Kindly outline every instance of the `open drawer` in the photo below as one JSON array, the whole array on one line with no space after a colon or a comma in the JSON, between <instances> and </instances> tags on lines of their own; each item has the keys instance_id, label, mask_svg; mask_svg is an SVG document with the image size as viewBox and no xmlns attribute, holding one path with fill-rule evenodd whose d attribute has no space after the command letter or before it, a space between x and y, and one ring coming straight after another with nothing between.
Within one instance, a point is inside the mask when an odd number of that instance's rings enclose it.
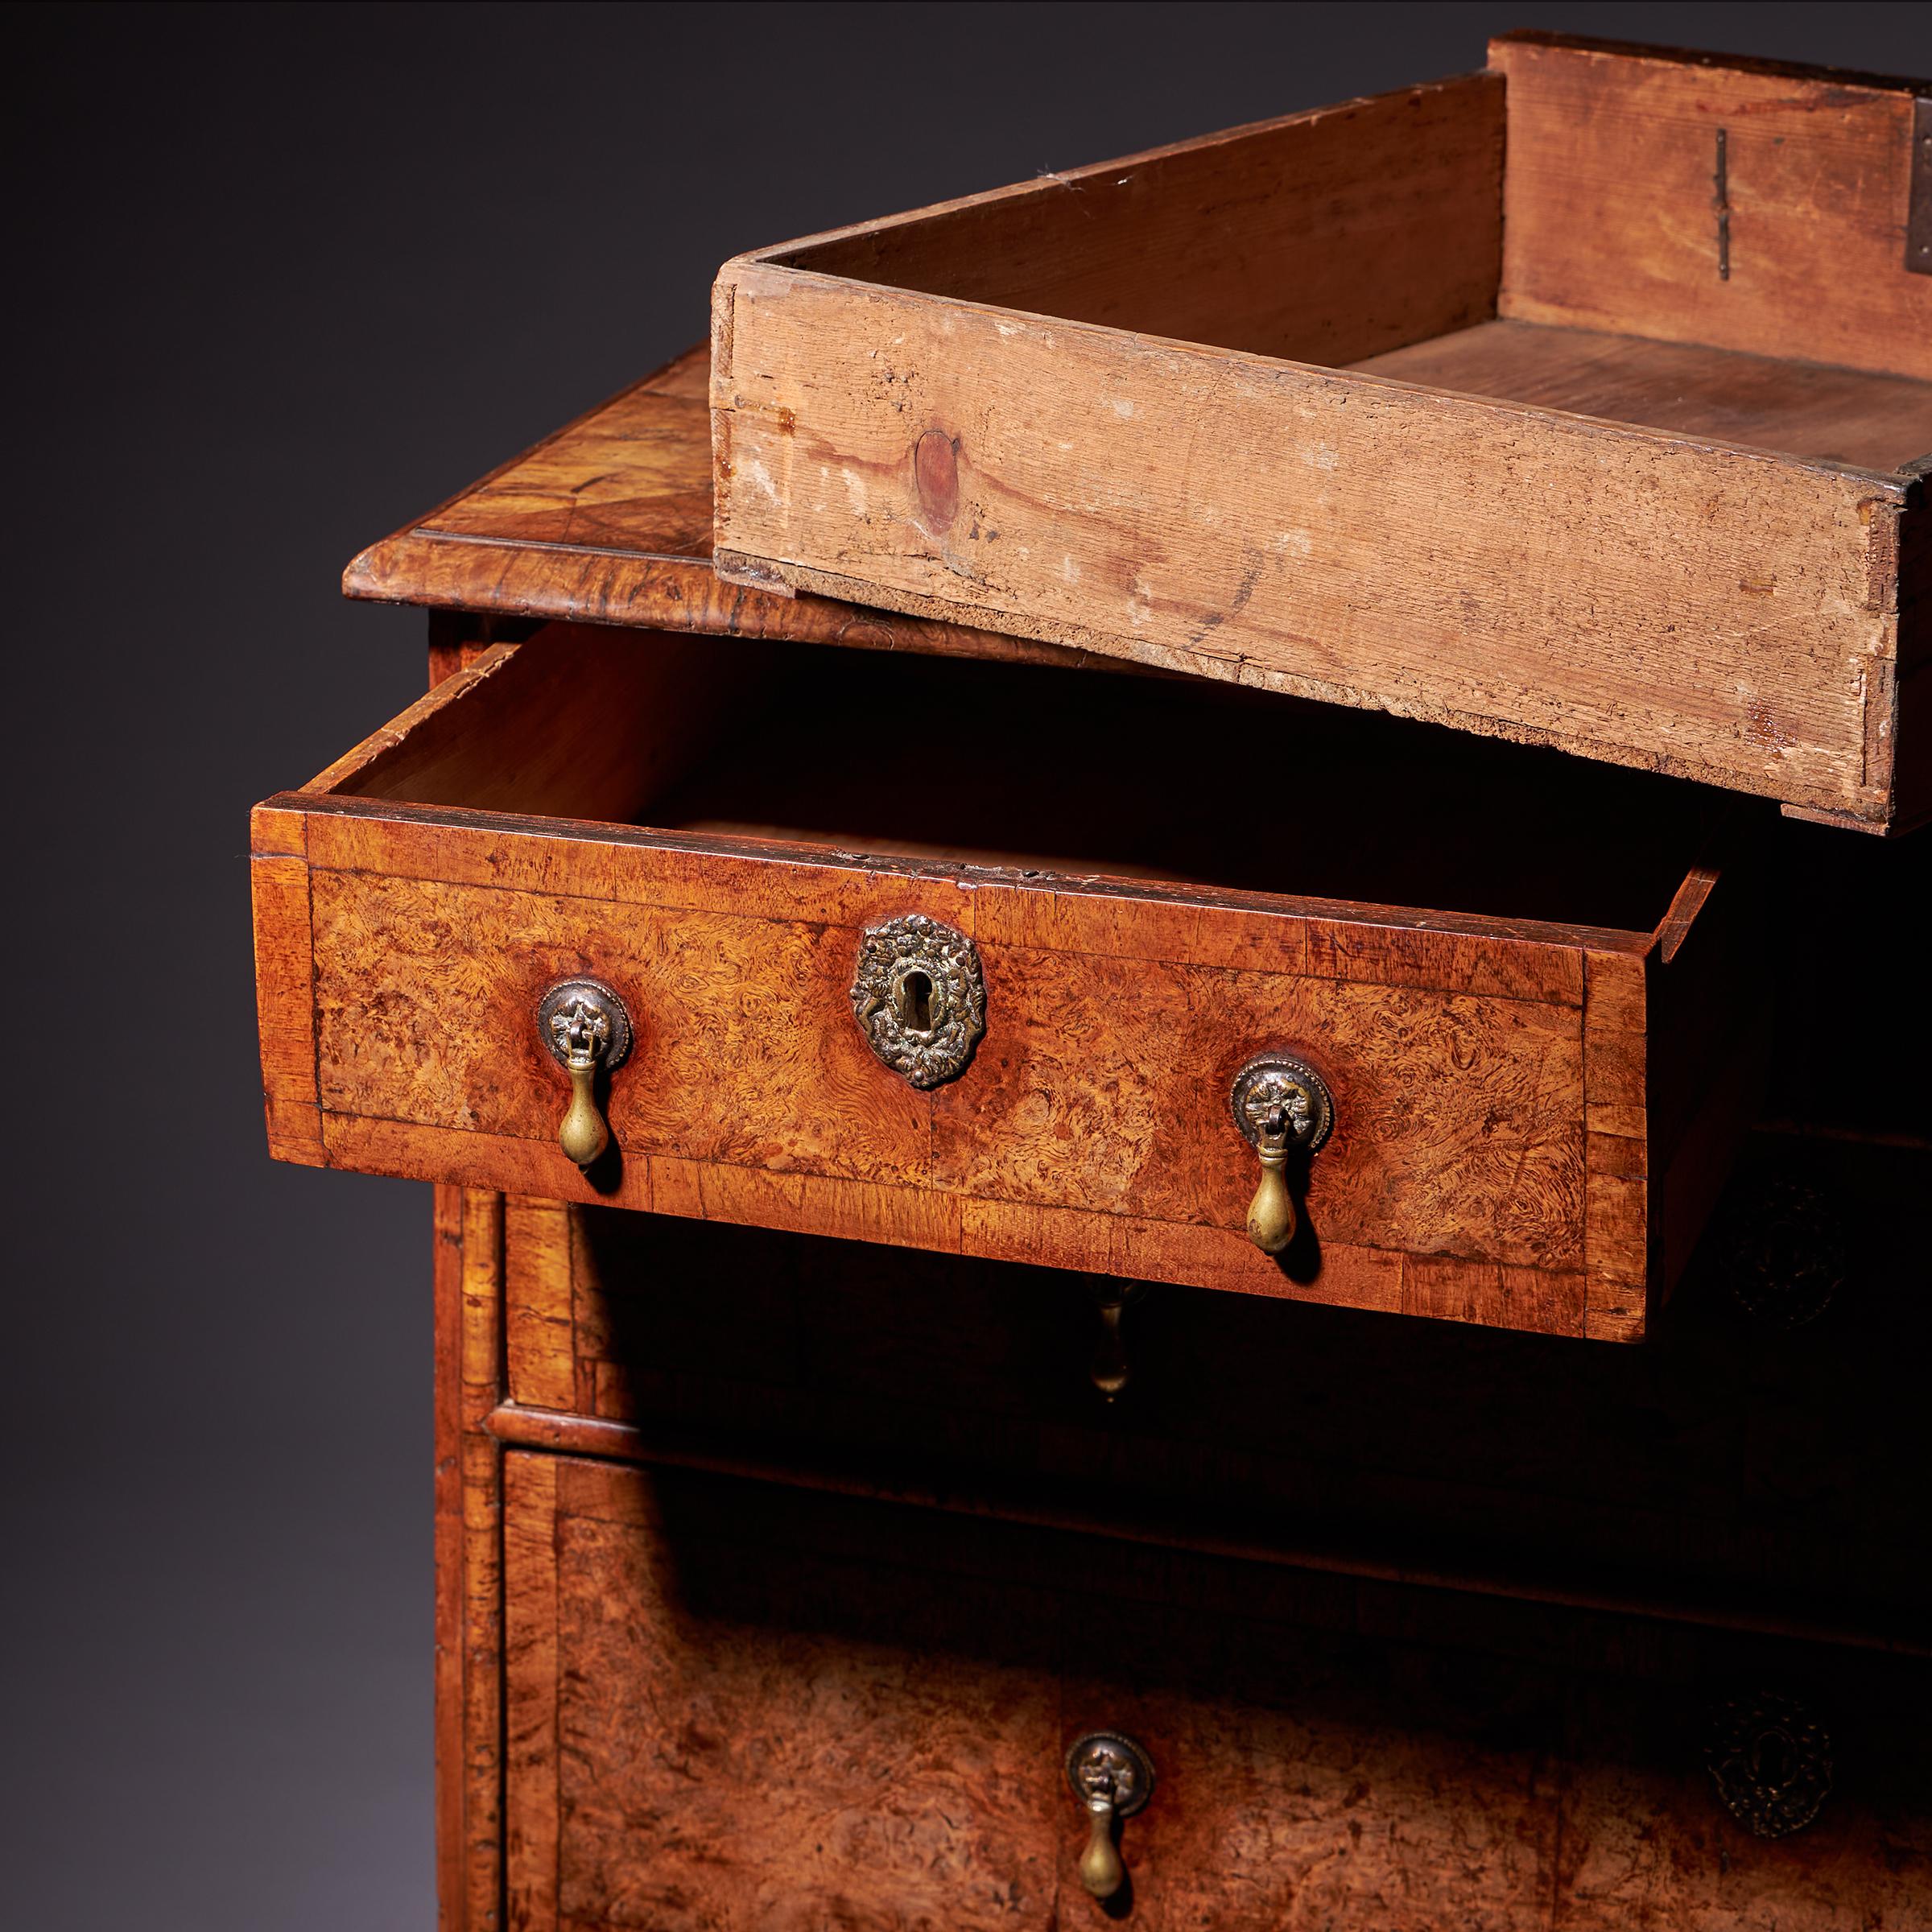
<instances>
[{"instance_id":1,"label":"open drawer","mask_svg":"<svg viewBox=\"0 0 1932 1932\"><path fill-rule=\"evenodd\" d=\"M1631 1339L1690 1247L1744 1100L1759 995L1748 868L1719 869L1758 814L1703 788L1191 680L555 625L487 652L308 786L259 807L254 821L258 960L270 1143L281 1158L502 1190L1574 1335ZM572 1083L538 1015L550 989L584 975L621 1005L632 1040L620 1064L583 1039L583 1085L613 1144L584 1171L559 1144ZM1290 1199L1291 1239L1264 1253L1248 1226L1271 1168ZM1259 1114L1243 1073L1274 1054L1299 1066Z\"/></svg>"},{"instance_id":2,"label":"open drawer","mask_svg":"<svg viewBox=\"0 0 1932 1932\"><path fill-rule=\"evenodd\" d=\"M738 258L716 284L712 391L720 571L1279 691L1396 712L1775 797L1802 815L1896 831L1932 815L1932 521L1923 475L1932 444L1932 123L1931 85L1522 34L1493 43L1488 71L1257 126Z\"/></svg>"}]
</instances>

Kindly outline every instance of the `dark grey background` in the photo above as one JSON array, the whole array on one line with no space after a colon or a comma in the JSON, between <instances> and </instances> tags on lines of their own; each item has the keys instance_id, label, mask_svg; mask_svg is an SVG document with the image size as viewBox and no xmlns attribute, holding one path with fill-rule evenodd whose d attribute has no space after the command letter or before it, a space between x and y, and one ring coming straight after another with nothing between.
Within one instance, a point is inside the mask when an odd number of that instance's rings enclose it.
<instances>
[{"instance_id":1,"label":"dark grey background","mask_svg":"<svg viewBox=\"0 0 1932 1932\"><path fill-rule=\"evenodd\" d=\"M10 712L9 1181L0 1578L0 1917L19 1927L423 1928L431 1923L430 1418L427 1189L270 1164L259 1129L244 852L248 804L311 774L421 689L421 617L341 603L337 573L356 549L703 335L711 271L740 249L1252 118L1481 65L1488 31L1529 24L1910 73L1932 70L1932 8L1923 5L1520 5L91 7L18 10L7 105L8 549Z\"/></svg>"}]
</instances>

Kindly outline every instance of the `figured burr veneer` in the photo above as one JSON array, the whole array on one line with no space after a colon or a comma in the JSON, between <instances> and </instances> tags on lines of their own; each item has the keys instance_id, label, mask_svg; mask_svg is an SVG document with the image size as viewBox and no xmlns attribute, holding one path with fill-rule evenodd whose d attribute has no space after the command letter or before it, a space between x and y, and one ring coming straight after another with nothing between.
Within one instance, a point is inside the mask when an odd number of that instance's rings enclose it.
<instances>
[{"instance_id":1,"label":"figured burr veneer","mask_svg":"<svg viewBox=\"0 0 1932 1932\"><path fill-rule=\"evenodd\" d=\"M1152 1755L1159 1782L1119 1842L1131 1883L1118 1915L1153 1932L1322 1932L1360 1926L1381 1932L1616 1932L1641 1926L1837 1932L1913 1923L1929 1853L1922 1798L1926 1684L1893 1663L1843 1654L1810 1671L1839 1719L1839 1748L1868 1766L1810 1831L1780 1843L1757 1840L1715 1814L1682 1735L1704 1683L1791 1665L1790 1647L1675 1633L1617 1654L1633 1629L1509 1604L1205 1559L721 1477L515 1451L505 1463L505 1876L510 1924L535 1932L696 1932L709 1928L949 1926L1031 1932L1107 1922L1075 1874L1084 1833L1060 1768L1069 1741L1100 1726L1127 1730Z\"/></svg>"},{"instance_id":2,"label":"figured burr veneer","mask_svg":"<svg viewBox=\"0 0 1932 1932\"><path fill-rule=\"evenodd\" d=\"M1633 1339L1689 1248L1737 1109L1738 1050L1756 1001L1747 879L1728 873L1726 811L1706 793L1246 693L1064 671L554 627L521 644L497 646L304 790L270 800L256 815L262 1016L274 1146L285 1158L1573 1335ZM973 939L986 979L986 1034L962 1075L923 1092L872 1057L847 998L863 927L923 912ZM1232 1075L1257 1051L1303 1054L1334 1091L1337 1125L1307 1181L1304 1234L1278 1260L1257 1253L1244 1229L1258 1169L1227 1111ZM564 1084L533 1026L544 987L581 972L617 989L638 1036L607 1098L618 1158L585 1177L556 1146Z\"/></svg>"}]
</instances>

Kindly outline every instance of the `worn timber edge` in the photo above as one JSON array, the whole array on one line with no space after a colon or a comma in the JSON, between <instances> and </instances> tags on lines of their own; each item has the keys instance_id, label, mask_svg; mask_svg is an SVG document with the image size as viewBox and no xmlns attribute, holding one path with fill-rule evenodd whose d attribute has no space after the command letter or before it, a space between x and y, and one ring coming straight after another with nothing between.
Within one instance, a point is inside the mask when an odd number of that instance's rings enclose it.
<instances>
[{"instance_id":1,"label":"worn timber edge","mask_svg":"<svg viewBox=\"0 0 1932 1932\"><path fill-rule=\"evenodd\" d=\"M1868 811L1802 805L1785 798L1774 776L1713 770L1708 762L1379 691L1376 691L1259 664L1252 658L1121 638L1086 630L1092 650L1060 644L1086 662L1137 663L1146 668L1203 678L1297 698L1367 709L1515 744L1540 748L1773 799L1786 817L1880 836L1902 834L1932 820L1932 778L1927 779L1926 798L1894 807L1876 799ZM720 552L720 567L782 580L829 598L854 598L877 592L861 581L837 573ZM1025 622L999 610L907 592L899 599L909 609L938 622L969 617L990 624ZM1897 744L1903 679L1887 680L1876 696L1867 730ZM1932 677L1923 677L1924 709L1932 712ZM1114 656L1130 646L1136 654L1132 660ZM1049 627L1029 625L1030 634Z\"/></svg>"},{"instance_id":2,"label":"worn timber edge","mask_svg":"<svg viewBox=\"0 0 1932 1932\"><path fill-rule=\"evenodd\" d=\"M720 575L705 544L700 555L654 544L646 498L636 543L551 542L513 532L460 531L440 527L449 514L539 458L560 452L625 402L645 395L669 398L708 370L709 344L703 343L601 402L355 556L343 573L343 593L350 599L512 618L585 622L606 625L1077 667L1134 669L1102 655L1001 631L912 617L841 600L798 593L770 580L762 585ZM702 403L690 402L687 440L709 479L710 420Z\"/></svg>"},{"instance_id":3,"label":"worn timber edge","mask_svg":"<svg viewBox=\"0 0 1932 1932\"><path fill-rule=\"evenodd\" d=\"M1491 35L1491 47L1513 44L1612 56L1629 60L1652 61L1672 67L1694 67L1893 93L1932 93L1932 79L1879 73L1742 55L1535 29L1516 29Z\"/></svg>"},{"instance_id":4,"label":"worn timber edge","mask_svg":"<svg viewBox=\"0 0 1932 1932\"><path fill-rule=\"evenodd\" d=\"M436 1856L440 1932L501 1932L503 1836L502 1448L488 1428L488 1418L505 1395L501 1331L504 1280L503 1201L495 1194L440 1184L434 1188L435 1406L435 1612Z\"/></svg>"}]
</instances>

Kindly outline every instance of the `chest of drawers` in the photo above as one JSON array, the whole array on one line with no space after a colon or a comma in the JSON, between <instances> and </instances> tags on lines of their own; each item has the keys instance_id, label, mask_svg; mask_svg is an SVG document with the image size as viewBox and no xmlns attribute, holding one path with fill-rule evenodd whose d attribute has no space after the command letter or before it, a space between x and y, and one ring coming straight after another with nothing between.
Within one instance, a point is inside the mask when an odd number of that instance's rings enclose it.
<instances>
[{"instance_id":1,"label":"chest of drawers","mask_svg":"<svg viewBox=\"0 0 1932 1932\"><path fill-rule=\"evenodd\" d=\"M706 351L663 369L353 562L346 588L431 612L428 695L254 820L256 942L269 1141L277 1157L435 1183L439 1885L449 1930L997 1926L1893 1928L1932 1923L1921 1455L1926 1022L1885 993L1912 969L1906 908L1928 886L1921 847L1781 822L1770 800L1120 661L1104 640L1024 637L717 572ZM1806 1203L1836 1187L1837 1235Z\"/></svg>"}]
</instances>

